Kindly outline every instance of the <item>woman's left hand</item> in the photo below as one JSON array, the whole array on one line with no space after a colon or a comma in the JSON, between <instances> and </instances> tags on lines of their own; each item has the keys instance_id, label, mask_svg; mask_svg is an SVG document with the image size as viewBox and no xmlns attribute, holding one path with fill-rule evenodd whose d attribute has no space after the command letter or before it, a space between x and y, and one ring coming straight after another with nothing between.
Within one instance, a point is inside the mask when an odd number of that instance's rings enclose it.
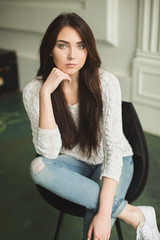
<instances>
[{"instance_id":1,"label":"woman's left hand","mask_svg":"<svg viewBox=\"0 0 160 240\"><path fill-rule=\"evenodd\" d=\"M110 239L111 227L111 218L105 215L104 215L97 213L93 219L90 225L88 233L88 239L86 240L91 240L92 238L92 236L94 236L93 240L108 240Z\"/></svg>"}]
</instances>

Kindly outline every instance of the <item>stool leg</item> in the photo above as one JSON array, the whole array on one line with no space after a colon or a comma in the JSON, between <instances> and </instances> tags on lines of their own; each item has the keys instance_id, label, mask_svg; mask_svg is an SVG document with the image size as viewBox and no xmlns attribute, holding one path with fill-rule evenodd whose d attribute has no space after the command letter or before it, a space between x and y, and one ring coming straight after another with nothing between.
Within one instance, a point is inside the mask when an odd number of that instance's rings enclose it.
<instances>
[{"instance_id":1,"label":"stool leg","mask_svg":"<svg viewBox=\"0 0 160 240\"><path fill-rule=\"evenodd\" d=\"M54 239L54 240L58 240L60 231L62 227L64 216L64 212L61 211L59 217L57 225L55 234Z\"/></svg>"},{"instance_id":2,"label":"stool leg","mask_svg":"<svg viewBox=\"0 0 160 240\"><path fill-rule=\"evenodd\" d=\"M117 217L116 223L115 221L117 233L118 234L118 238L119 240L123 240L123 238L121 228L119 219Z\"/></svg>"}]
</instances>

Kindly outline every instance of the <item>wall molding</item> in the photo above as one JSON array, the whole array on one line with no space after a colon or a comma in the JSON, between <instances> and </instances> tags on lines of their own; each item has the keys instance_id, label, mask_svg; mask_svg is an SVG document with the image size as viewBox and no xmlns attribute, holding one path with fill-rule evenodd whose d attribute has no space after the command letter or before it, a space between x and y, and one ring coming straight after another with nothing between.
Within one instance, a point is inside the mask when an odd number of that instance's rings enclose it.
<instances>
[{"instance_id":1,"label":"wall molding","mask_svg":"<svg viewBox=\"0 0 160 240\"><path fill-rule=\"evenodd\" d=\"M119 11L119 1L115 0L106 0L106 40L111 41L109 42L113 44L112 45L117 47L118 45L118 25Z\"/></svg>"},{"instance_id":2,"label":"wall molding","mask_svg":"<svg viewBox=\"0 0 160 240\"><path fill-rule=\"evenodd\" d=\"M160 135L160 21L159 23L160 15L160 0L139 0L139 14L138 37L138 43L137 48L135 52L135 56L133 60L132 71L132 100L136 107L136 109L144 127L145 131L158 135Z\"/></svg>"},{"instance_id":3,"label":"wall molding","mask_svg":"<svg viewBox=\"0 0 160 240\"><path fill-rule=\"evenodd\" d=\"M160 109L160 92L159 88L160 84L160 61L158 60L147 59L139 58L138 57L134 59L133 68L133 74L132 95L132 100L137 103L144 104L148 106Z\"/></svg>"},{"instance_id":4,"label":"wall molding","mask_svg":"<svg viewBox=\"0 0 160 240\"><path fill-rule=\"evenodd\" d=\"M139 22L138 41L138 49L140 49L145 52L149 51L154 53L159 52L160 54L160 20L159 22L160 16L160 0L139 0Z\"/></svg>"},{"instance_id":5,"label":"wall molding","mask_svg":"<svg viewBox=\"0 0 160 240\"><path fill-rule=\"evenodd\" d=\"M146 98L150 101L152 100L156 101L156 105L157 105L157 101L159 101L160 103L160 94L158 94L157 95L156 90L154 94L151 90L149 93L148 89L146 92L144 88L144 87L146 83L146 78L144 77L149 76L152 78L152 85L157 86L156 82L157 80L157 84L158 82L158 77L160 80L160 71L158 72L146 70L144 72L143 70L139 72L139 78L138 91L138 95L142 97ZM158 104L159 109L160 108L160 104ZM155 79L154 81L154 77L156 77L156 80ZM158 90L159 92L159 89Z\"/></svg>"}]
</instances>

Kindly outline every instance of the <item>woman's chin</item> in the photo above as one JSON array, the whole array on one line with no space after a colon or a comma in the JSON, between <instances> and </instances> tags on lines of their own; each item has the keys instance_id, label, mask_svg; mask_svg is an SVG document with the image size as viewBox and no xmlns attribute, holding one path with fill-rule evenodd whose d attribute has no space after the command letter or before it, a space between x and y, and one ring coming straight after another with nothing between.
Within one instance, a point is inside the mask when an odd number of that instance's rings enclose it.
<instances>
[{"instance_id":1,"label":"woman's chin","mask_svg":"<svg viewBox=\"0 0 160 240\"><path fill-rule=\"evenodd\" d=\"M78 76L79 75L79 71L71 70L72 69L63 71L65 73L69 75L70 76Z\"/></svg>"}]
</instances>

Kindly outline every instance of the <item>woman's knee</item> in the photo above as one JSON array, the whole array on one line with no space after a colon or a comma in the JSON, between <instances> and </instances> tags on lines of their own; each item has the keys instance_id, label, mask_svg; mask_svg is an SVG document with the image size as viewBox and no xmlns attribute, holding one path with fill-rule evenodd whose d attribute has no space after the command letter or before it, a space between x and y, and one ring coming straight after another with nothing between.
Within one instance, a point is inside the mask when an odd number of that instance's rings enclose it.
<instances>
[{"instance_id":1,"label":"woman's knee","mask_svg":"<svg viewBox=\"0 0 160 240\"><path fill-rule=\"evenodd\" d=\"M40 156L36 158L31 162L29 170L30 174L31 177L34 183L41 183L39 182L43 181L44 176L43 175L45 174L43 174L45 167L45 162L43 161L43 157Z\"/></svg>"},{"instance_id":2,"label":"woman's knee","mask_svg":"<svg viewBox=\"0 0 160 240\"><path fill-rule=\"evenodd\" d=\"M31 162L30 168L31 172L32 172L36 175L37 175L45 168L45 164L43 160L43 157L40 156L36 158Z\"/></svg>"}]
</instances>

